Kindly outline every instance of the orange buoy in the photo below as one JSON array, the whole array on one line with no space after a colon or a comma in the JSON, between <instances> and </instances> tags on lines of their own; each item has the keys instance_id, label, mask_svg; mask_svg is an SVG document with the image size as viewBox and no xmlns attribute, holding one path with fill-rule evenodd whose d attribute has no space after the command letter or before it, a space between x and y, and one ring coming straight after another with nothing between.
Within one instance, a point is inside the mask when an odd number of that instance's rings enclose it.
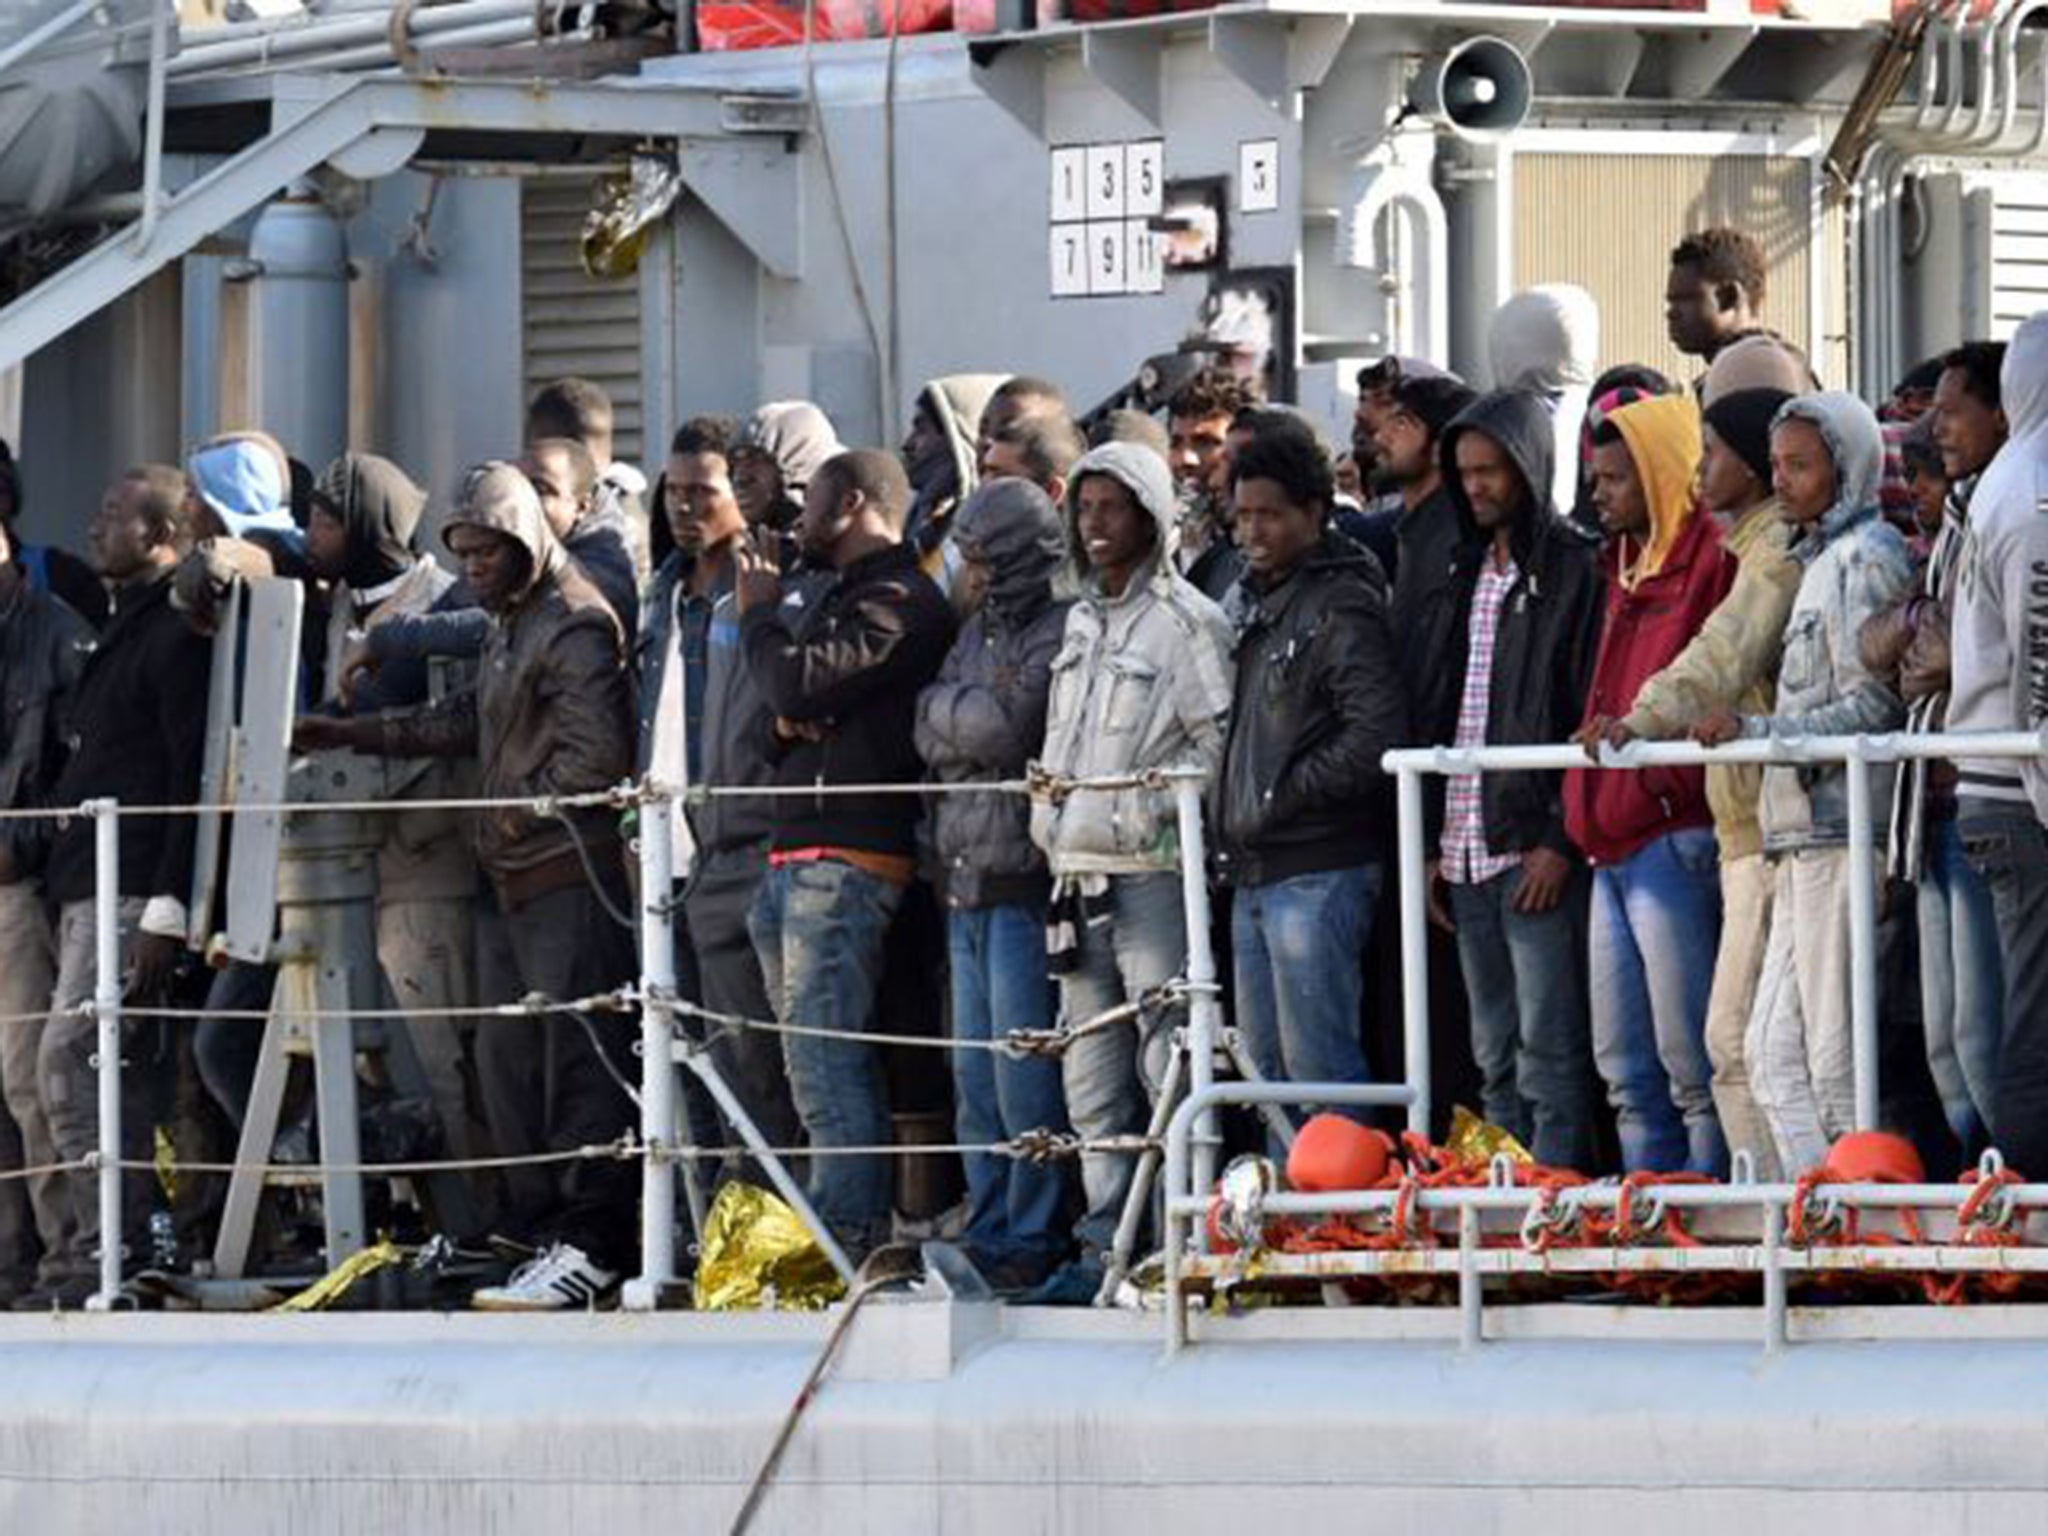
<instances>
[{"instance_id":1,"label":"orange buoy","mask_svg":"<svg viewBox=\"0 0 2048 1536\"><path fill-rule=\"evenodd\" d=\"M1843 1183L1892 1183L1917 1184L1926 1182L1925 1165L1911 1142L1897 1134L1879 1131L1856 1131L1842 1136L1831 1147L1823 1170L1826 1182Z\"/></svg>"},{"instance_id":2,"label":"orange buoy","mask_svg":"<svg viewBox=\"0 0 2048 1536\"><path fill-rule=\"evenodd\" d=\"M1314 1116L1299 1130L1287 1160L1286 1173L1289 1184L1299 1192L1321 1192L1368 1189L1377 1186L1386 1175L1394 1148L1393 1140L1383 1132L1336 1114L1325 1113Z\"/></svg>"}]
</instances>

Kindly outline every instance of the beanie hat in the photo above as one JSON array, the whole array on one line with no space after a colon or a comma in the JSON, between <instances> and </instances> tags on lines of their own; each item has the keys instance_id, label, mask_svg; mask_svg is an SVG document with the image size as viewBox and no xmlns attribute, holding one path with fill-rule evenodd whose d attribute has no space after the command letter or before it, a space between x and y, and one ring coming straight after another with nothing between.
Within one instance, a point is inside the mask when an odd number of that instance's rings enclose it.
<instances>
[{"instance_id":1,"label":"beanie hat","mask_svg":"<svg viewBox=\"0 0 2048 1536\"><path fill-rule=\"evenodd\" d=\"M1718 397L1704 411L1704 422L1747 466L1766 487L1771 483L1770 444L1771 426L1780 408L1794 396L1785 391L1768 388L1738 390Z\"/></svg>"}]
</instances>

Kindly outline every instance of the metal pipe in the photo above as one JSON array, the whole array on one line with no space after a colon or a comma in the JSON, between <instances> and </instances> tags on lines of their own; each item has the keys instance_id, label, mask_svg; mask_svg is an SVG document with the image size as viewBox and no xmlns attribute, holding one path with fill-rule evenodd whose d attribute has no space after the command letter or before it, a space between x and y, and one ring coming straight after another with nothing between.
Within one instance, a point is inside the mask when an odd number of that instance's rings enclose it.
<instances>
[{"instance_id":1,"label":"metal pipe","mask_svg":"<svg viewBox=\"0 0 2048 1536\"><path fill-rule=\"evenodd\" d=\"M528 22L505 20L450 32L433 34L413 40L424 50L444 50L493 47L535 41L538 36ZM348 50L321 61L320 68L328 72L401 69L398 58L387 45L375 44ZM576 41L591 35L583 32L561 33L556 40L562 42Z\"/></svg>"},{"instance_id":2,"label":"metal pipe","mask_svg":"<svg viewBox=\"0 0 2048 1536\"><path fill-rule=\"evenodd\" d=\"M1425 1188L1412 1195L1413 1208L1423 1211L1457 1211L1469 1206L1484 1214L1522 1215L1541 1198L1553 1199L1561 1211L1617 1207L1624 1192L1617 1182L1565 1187L1549 1198L1534 1186ZM1720 1210L1757 1208L1766 1204L1786 1208L1802 1191L1793 1183L1765 1185L1660 1184L1652 1187L1657 1200L1674 1209ZM1826 1198L1868 1209L1957 1209L1972 1187L1958 1184L1909 1185L1828 1183L1817 1187ZM1390 1212L1399 1198L1398 1189L1376 1189L1315 1193L1275 1192L1265 1197L1262 1208L1270 1216L1349 1215ZM2004 1195L2021 1208L2048 1208L2048 1184L2008 1185ZM1194 1192L1182 1195L1182 1215L1205 1211L1206 1193Z\"/></svg>"},{"instance_id":3,"label":"metal pipe","mask_svg":"<svg viewBox=\"0 0 2048 1536\"><path fill-rule=\"evenodd\" d=\"M1477 1264L1479 1241L1479 1212L1469 1205L1458 1212L1458 1255L1459 1261L1458 1290L1461 1349L1476 1349L1483 1340L1483 1283Z\"/></svg>"},{"instance_id":4,"label":"metal pipe","mask_svg":"<svg viewBox=\"0 0 2048 1536\"><path fill-rule=\"evenodd\" d=\"M96 10L101 0L80 0L75 4L36 27L0 52L0 75L4 73L21 60Z\"/></svg>"},{"instance_id":5,"label":"metal pipe","mask_svg":"<svg viewBox=\"0 0 2048 1536\"><path fill-rule=\"evenodd\" d=\"M1788 1342L1787 1274L1783 1262L1784 1213L1778 1205L1771 1203L1763 1207L1763 1247L1764 1347L1767 1354L1780 1352Z\"/></svg>"},{"instance_id":6,"label":"metal pipe","mask_svg":"<svg viewBox=\"0 0 2048 1536\"><path fill-rule=\"evenodd\" d=\"M1221 1009L1211 934L1200 780L1183 776L1174 785L1180 846L1183 902L1187 937L1187 977L1190 993L1188 1023L1189 1088L1192 1095L1200 1096L1214 1085L1214 1057L1221 1026ZM1196 1186L1206 1190L1214 1183L1216 1155L1221 1142L1211 1113L1198 1122L1194 1157Z\"/></svg>"},{"instance_id":7,"label":"metal pipe","mask_svg":"<svg viewBox=\"0 0 2048 1536\"><path fill-rule=\"evenodd\" d=\"M664 797L650 797L640 805L638 825L642 1019L641 1116L642 1160L641 1275L624 1289L621 1302L628 1310L651 1311L659 1307L663 1292L675 1280L675 1163L672 1156L677 1142L677 1085L672 1021L667 1002L676 984L674 928L668 905L673 895L673 803Z\"/></svg>"},{"instance_id":8,"label":"metal pipe","mask_svg":"<svg viewBox=\"0 0 2048 1536\"><path fill-rule=\"evenodd\" d=\"M1879 1120L1876 884L1871 817L1870 764L1854 754L1845 763L1847 782L1850 974L1853 1081L1856 1130L1875 1129Z\"/></svg>"},{"instance_id":9,"label":"metal pipe","mask_svg":"<svg viewBox=\"0 0 2048 1536\"><path fill-rule=\"evenodd\" d=\"M145 250L153 237L161 198L161 178L164 129L169 20L175 0L151 0L151 29L147 92L142 213L133 239L138 252Z\"/></svg>"},{"instance_id":10,"label":"metal pipe","mask_svg":"<svg viewBox=\"0 0 2048 1536\"><path fill-rule=\"evenodd\" d=\"M1402 976L1404 1079L1414 1095L1407 1109L1408 1128L1426 1136L1431 1126L1430 998L1428 977L1427 884L1421 777L1416 769L1403 767L1396 772L1398 890Z\"/></svg>"},{"instance_id":11,"label":"metal pipe","mask_svg":"<svg viewBox=\"0 0 2048 1536\"><path fill-rule=\"evenodd\" d=\"M95 821L95 986L93 1003L97 1028L98 1163L99 1289L88 1303L92 1310L110 1310L120 1303L123 1270L121 1042L123 986L120 917L120 876L118 803L113 798L94 801L86 808Z\"/></svg>"},{"instance_id":12,"label":"metal pipe","mask_svg":"<svg viewBox=\"0 0 2048 1536\"><path fill-rule=\"evenodd\" d=\"M310 55L326 54L349 45L380 43L390 52L390 16L381 13L299 26L219 43L190 43L171 64L171 73L181 76L249 66L261 67ZM489 23L521 19L537 34L540 23L532 0L456 0L452 3L414 13L407 21L404 36L415 40ZM325 60L307 60L327 68Z\"/></svg>"},{"instance_id":13,"label":"metal pipe","mask_svg":"<svg viewBox=\"0 0 2048 1536\"><path fill-rule=\"evenodd\" d=\"M1866 736L1766 737L1742 739L1711 748L1691 741L1634 742L1619 751L1602 746L1596 766L1625 769L1716 764L1827 764L1858 757L1873 763L1919 759L1977 758L2022 759L2048 757L2048 745L2040 733L2016 731L1928 735L1888 734ZM1517 769L1566 769L1596 765L1583 748L1567 743L1549 745L1403 748L1384 753L1380 763L1387 773L1410 769L1423 773L1456 774Z\"/></svg>"}]
</instances>

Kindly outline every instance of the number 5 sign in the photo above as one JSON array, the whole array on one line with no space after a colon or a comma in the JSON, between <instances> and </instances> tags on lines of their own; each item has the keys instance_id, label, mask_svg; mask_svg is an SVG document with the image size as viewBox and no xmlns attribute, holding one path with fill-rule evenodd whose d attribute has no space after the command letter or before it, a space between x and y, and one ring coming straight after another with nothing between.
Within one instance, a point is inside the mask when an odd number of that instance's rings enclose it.
<instances>
[{"instance_id":1,"label":"number 5 sign","mask_svg":"<svg viewBox=\"0 0 2048 1536\"><path fill-rule=\"evenodd\" d=\"M1241 213L1277 212L1279 204L1279 147L1278 140L1243 141L1239 147L1238 208Z\"/></svg>"}]
</instances>

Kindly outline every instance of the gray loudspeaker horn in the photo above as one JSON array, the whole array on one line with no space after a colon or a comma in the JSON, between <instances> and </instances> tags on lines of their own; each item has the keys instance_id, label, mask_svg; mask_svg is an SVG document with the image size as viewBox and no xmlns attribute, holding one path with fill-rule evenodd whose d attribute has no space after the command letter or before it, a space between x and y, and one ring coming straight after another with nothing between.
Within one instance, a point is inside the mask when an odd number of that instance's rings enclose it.
<instances>
[{"instance_id":1,"label":"gray loudspeaker horn","mask_svg":"<svg viewBox=\"0 0 2048 1536\"><path fill-rule=\"evenodd\" d=\"M1416 106L1424 113L1442 122L1461 137L1478 141L1511 133L1527 119L1534 87L1528 62L1514 46L1493 36L1471 37L1445 53L1425 59L1415 87Z\"/></svg>"}]
</instances>

